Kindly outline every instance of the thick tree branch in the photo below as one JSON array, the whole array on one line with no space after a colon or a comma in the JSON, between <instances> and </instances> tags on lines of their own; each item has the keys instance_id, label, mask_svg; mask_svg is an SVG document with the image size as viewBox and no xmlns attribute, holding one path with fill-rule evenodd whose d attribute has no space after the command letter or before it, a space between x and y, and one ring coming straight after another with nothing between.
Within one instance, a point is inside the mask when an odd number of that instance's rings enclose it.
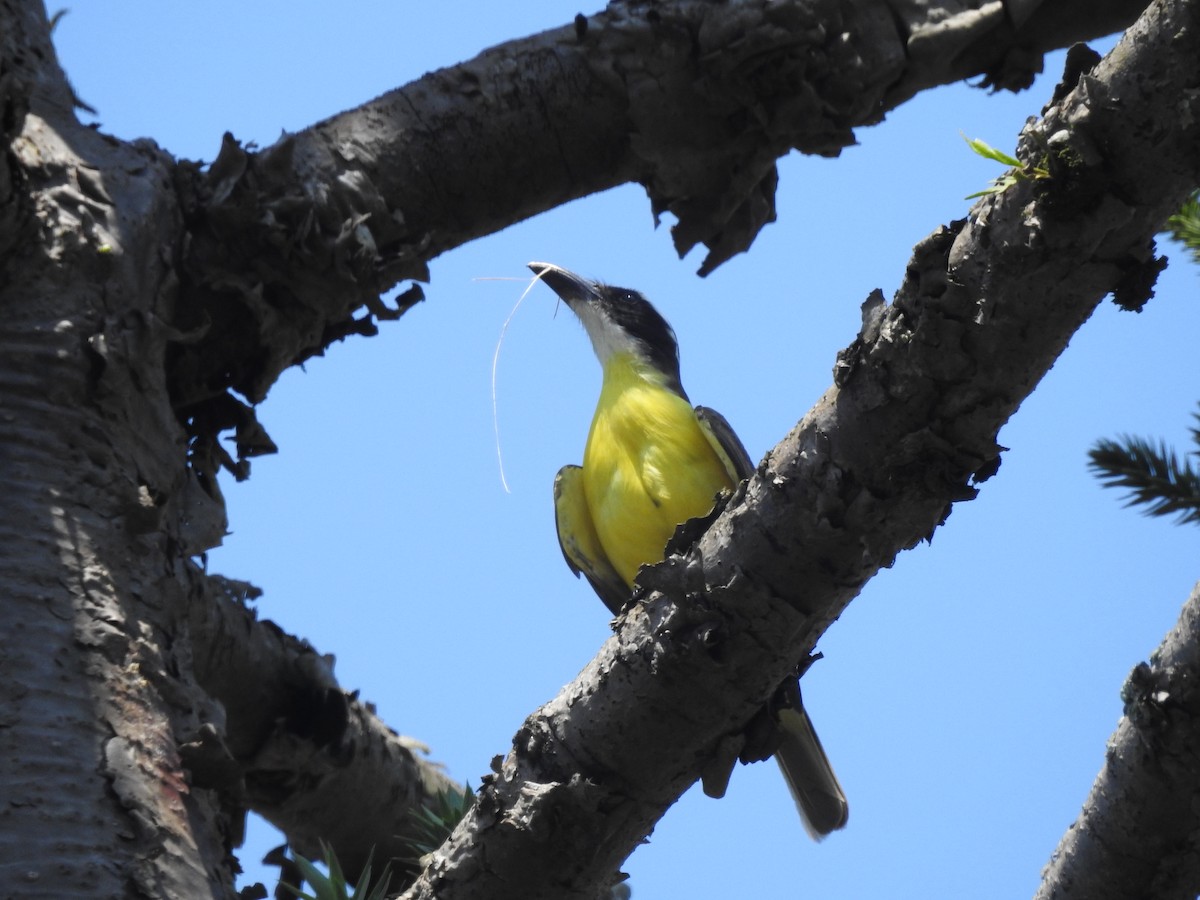
<instances>
[{"instance_id":1,"label":"thick tree branch","mask_svg":"<svg viewBox=\"0 0 1200 900\"><path fill-rule=\"evenodd\" d=\"M197 786L219 790L229 802L251 808L282 830L294 849L310 858L322 858L321 840L332 846L349 878L355 879L373 850L377 860L416 861L413 844L420 837L412 812L447 791L462 792L437 766L422 759L420 743L396 734L375 716L374 710L340 688L334 678L332 659L318 654L312 646L283 632L271 621L260 621L243 601L257 593L252 587L208 576L192 568L193 598L188 607L194 671L201 686L222 705L225 716L220 728L202 728L183 748L184 759Z\"/></svg>"},{"instance_id":2,"label":"thick tree branch","mask_svg":"<svg viewBox=\"0 0 1200 900\"><path fill-rule=\"evenodd\" d=\"M888 4L902 24L908 58L903 77L889 92L884 103L889 110L927 88L978 75L984 75L983 85L997 89L1019 90L1029 87L1035 74L1041 71L1041 57L1045 52L1109 34L1126 27L1148 4L1139 1L1091 2L1087 0L991 0L987 2L949 2L930 5L922 0L891 0Z\"/></svg>"},{"instance_id":3,"label":"thick tree branch","mask_svg":"<svg viewBox=\"0 0 1200 900\"><path fill-rule=\"evenodd\" d=\"M1076 822L1068 830L1043 874L1043 882L1034 900L1123 900L1130 897L1195 898L1200 887L1200 789L1195 774L1200 771L1200 587L1198 583L1182 610L1179 620L1149 661L1135 667L1123 691L1125 714L1109 742L1104 766Z\"/></svg>"},{"instance_id":4,"label":"thick tree branch","mask_svg":"<svg viewBox=\"0 0 1200 900\"><path fill-rule=\"evenodd\" d=\"M408 897L595 897L654 823L713 759L738 754L741 728L872 574L936 529L956 501L968 499L999 464L998 431L1041 378L1107 292L1147 294L1155 267L1152 236L1200 176L1200 1L1155 3L1107 59L1022 134L1020 156L1052 168L1049 181L1019 185L975 205L968 219L940 229L918 247L893 305L865 304L863 333L841 357L833 388L764 462L696 545L642 575L646 589L584 673L526 721L474 810L411 890Z\"/></svg>"},{"instance_id":5,"label":"thick tree branch","mask_svg":"<svg viewBox=\"0 0 1200 900\"><path fill-rule=\"evenodd\" d=\"M212 452L214 430L235 427L251 437L240 445L246 455L271 449L256 433L251 411L225 394L230 387L256 404L281 372L349 334L374 332L373 317L395 315L421 296L411 292L389 313L377 297L402 279L425 280L427 260L451 248L575 198L634 180L646 186L654 213L671 212L678 220L672 232L680 254L701 242L710 249L702 273L749 246L760 229L774 218L775 160L793 149L832 156L854 141L853 127L871 123L922 88L989 71L992 84L1018 85L1041 67L1041 51L1132 21L1143 0L1051 0L1018 27L997 0L978 9L876 0L674 0L668 3L625 0L575 24L492 48L471 61L435 73L251 154L229 137L209 171L185 167L178 178L190 227L184 297L174 323L183 336L171 360L174 397L198 439L200 457ZM1040 29L1044 19L1054 16L1071 27Z\"/></svg>"}]
</instances>

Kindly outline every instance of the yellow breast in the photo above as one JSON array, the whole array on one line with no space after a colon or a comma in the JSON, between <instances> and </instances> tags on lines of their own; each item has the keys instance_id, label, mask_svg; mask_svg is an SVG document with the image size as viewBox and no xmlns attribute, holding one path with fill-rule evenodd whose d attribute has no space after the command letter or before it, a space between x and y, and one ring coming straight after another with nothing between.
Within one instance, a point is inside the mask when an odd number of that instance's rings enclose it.
<instances>
[{"instance_id":1,"label":"yellow breast","mask_svg":"<svg viewBox=\"0 0 1200 900\"><path fill-rule=\"evenodd\" d=\"M631 586L639 566L662 559L666 543L678 524L711 510L716 493L735 484L702 431L691 404L665 386L626 353L611 357L605 367L603 386L584 452L583 475L585 496L599 540L615 570Z\"/></svg>"}]
</instances>

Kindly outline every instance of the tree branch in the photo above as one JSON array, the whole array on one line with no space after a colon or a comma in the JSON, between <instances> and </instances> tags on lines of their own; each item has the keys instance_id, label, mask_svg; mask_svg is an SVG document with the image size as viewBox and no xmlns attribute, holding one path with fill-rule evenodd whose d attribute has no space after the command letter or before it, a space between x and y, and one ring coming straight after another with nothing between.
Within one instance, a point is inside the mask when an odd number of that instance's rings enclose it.
<instances>
[{"instance_id":1,"label":"tree branch","mask_svg":"<svg viewBox=\"0 0 1200 900\"><path fill-rule=\"evenodd\" d=\"M988 83L1015 86L1041 68L1040 52L1133 20L1143 0L1052 0L1016 28L995 1L984 18L953 6L865 0L766 0L646 2L627 0L569 26L491 48L472 61L441 70L252 154L229 137L209 171L183 166L178 181L190 228L183 298L174 324L189 340L177 342L171 363L173 397L202 445L212 448L214 428L243 424L249 410L230 411L229 388L256 404L282 371L352 333L373 333L379 295L403 279L426 280L428 260L454 247L578 197L634 180L646 186L654 212L675 215L674 239L681 255L700 242L710 249L702 274L749 247L762 226L774 220L775 159L793 150L832 156L854 141L853 127L880 121L885 112L925 87L996 69ZM1056 14L1071 25L1037 30L1045 18ZM399 313L421 296L402 297Z\"/></svg>"},{"instance_id":2,"label":"tree branch","mask_svg":"<svg viewBox=\"0 0 1200 900\"><path fill-rule=\"evenodd\" d=\"M889 92L884 103L889 110L927 88L982 74L984 87L1017 91L1030 87L1034 75L1042 71L1043 53L1112 33L1127 27L1148 4L1123 0L1096 3L1085 0L992 0L984 3L947 1L932 8L922 0L891 0L888 4L897 18L906 39L907 64L902 78Z\"/></svg>"},{"instance_id":3,"label":"tree branch","mask_svg":"<svg viewBox=\"0 0 1200 900\"><path fill-rule=\"evenodd\" d=\"M1023 183L977 203L968 219L940 229L919 245L891 308L874 299L864 306L864 331L840 359L834 385L791 434L778 445L695 545L640 576L644 590L585 672L522 725L511 751L481 792L476 806L406 897L596 897L655 822L712 760L738 754L741 728L872 575L932 532L999 464L998 432L1106 294L1153 282L1153 235L1200 177L1200 2L1154 3L1108 58L1022 133L1020 157L1051 167L1050 180Z\"/></svg>"},{"instance_id":4,"label":"tree branch","mask_svg":"<svg viewBox=\"0 0 1200 900\"><path fill-rule=\"evenodd\" d=\"M1183 607L1179 620L1147 663L1136 665L1122 692L1126 711L1107 747L1105 764L1077 820L1067 831L1043 873L1043 882L1034 900L1083 897L1093 900L1123 900L1130 897L1195 898L1200 883L1200 793L1195 782L1200 760L1200 582Z\"/></svg>"},{"instance_id":5,"label":"tree branch","mask_svg":"<svg viewBox=\"0 0 1200 900\"><path fill-rule=\"evenodd\" d=\"M190 573L196 595L188 606L196 678L207 693L222 704L226 716L222 729L204 727L182 746L183 757L197 786L219 790L228 802L248 806L283 831L292 847L309 858L322 858L321 840L333 847L345 872L354 881L374 849L375 859L415 862L414 844L419 836L412 810L430 804L442 792L464 790L420 755L421 743L397 734L379 720L372 708L337 686L331 658L319 655L312 646L285 633L271 621L259 621L243 601L258 594L252 587L203 574L193 567Z\"/></svg>"}]
</instances>

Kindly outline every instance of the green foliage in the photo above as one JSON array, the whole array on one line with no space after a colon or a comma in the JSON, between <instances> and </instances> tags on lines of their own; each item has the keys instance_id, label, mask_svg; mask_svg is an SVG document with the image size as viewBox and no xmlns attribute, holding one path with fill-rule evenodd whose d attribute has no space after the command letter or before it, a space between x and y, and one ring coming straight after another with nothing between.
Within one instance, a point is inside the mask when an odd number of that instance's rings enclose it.
<instances>
[{"instance_id":1,"label":"green foliage","mask_svg":"<svg viewBox=\"0 0 1200 900\"><path fill-rule=\"evenodd\" d=\"M1089 452L1090 466L1107 487L1120 487L1128 489L1127 505L1142 505L1146 515L1178 515L1178 523L1200 523L1200 473L1187 458L1181 459L1163 441L1155 442L1123 435L1119 441L1099 440ZM1196 189L1169 220L1165 231L1188 249L1194 262L1200 264L1200 189ZM1188 456L1200 458L1200 427L1190 429L1196 448ZM1200 412L1193 417L1200 423Z\"/></svg>"},{"instance_id":2,"label":"green foliage","mask_svg":"<svg viewBox=\"0 0 1200 900\"><path fill-rule=\"evenodd\" d=\"M963 135L964 139L973 152L986 159L992 160L1011 167L1009 171L993 180L986 189L968 195L965 199L974 199L982 196L1001 193L1021 181L1048 179L1050 175L1049 170L1042 166L1026 166L1017 158L993 147L980 139L970 139Z\"/></svg>"},{"instance_id":3,"label":"green foliage","mask_svg":"<svg viewBox=\"0 0 1200 900\"><path fill-rule=\"evenodd\" d=\"M1119 441L1099 440L1089 452L1090 466L1107 487L1119 487L1128 489L1127 505L1142 505L1146 515L1178 515L1178 523L1200 523L1200 474L1188 460L1180 460L1164 442L1155 443L1145 439L1123 436ZM1188 455L1200 457L1200 428L1192 428L1191 433L1197 448ZM1200 414L1195 414L1196 421L1200 424Z\"/></svg>"},{"instance_id":4,"label":"green foliage","mask_svg":"<svg viewBox=\"0 0 1200 900\"><path fill-rule=\"evenodd\" d=\"M383 869L377 881L373 884L370 856L352 894L336 855L323 841L321 845L328 876L309 860L296 853L289 862L314 893L308 893L286 882L281 882L281 887L300 900L385 900L392 876L390 864ZM411 810L417 835L409 844L421 857L440 846L473 804L475 796L468 785L462 793L451 789L438 794L426 805Z\"/></svg>"},{"instance_id":5,"label":"green foliage","mask_svg":"<svg viewBox=\"0 0 1200 900\"><path fill-rule=\"evenodd\" d=\"M1200 190L1195 190L1184 203L1178 212L1170 217L1167 222L1167 231L1171 237L1185 246L1191 253L1193 262L1200 264Z\"/></svg>"},{"instance_id":6,"label":"green foliage","mask_svg":"<svg viewBox=\"0 0 1200 900\"><path fill-rule=\"evenodd\" d=\"M384 867L376 884L371 884L371 858L370 855L353 893L349 893L349 888L335 853L330 847L322 842L324 861L329 873L327 877L313 863L298 854L293 854L293 862L315 894L309 894L290 884L282 883L282 887L301 900L385 900L391 879L390 864Z\"/></svg>"},{"instance_id":7,"label":"green foliage","mask_svg":"<svg viewBox=\"0 0 1200 900\"><path fill-rule=\"evenodd\" d=\"M440 792L427 804L413 808L410 813L414 821L415 837L409 841L409 845L418 857L423 857L440 846L463 818L474 803L475 796L468 784L461 793L452 789Z\"/></svg>"}]
</instances>

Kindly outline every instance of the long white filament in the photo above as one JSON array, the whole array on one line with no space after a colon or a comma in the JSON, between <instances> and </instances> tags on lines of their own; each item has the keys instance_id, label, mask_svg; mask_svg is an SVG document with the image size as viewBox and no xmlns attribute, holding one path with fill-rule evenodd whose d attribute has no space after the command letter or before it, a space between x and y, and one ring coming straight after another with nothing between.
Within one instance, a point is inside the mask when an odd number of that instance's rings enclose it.
<instances>
[{"instance_id":1,"label":"long white filament","mask_svg":"<svg viewBox=\"0 0 1200 900\"><path fill-rule=\"evenodd\" d=\"M505 492L511 494L511 490L507 481L504 467L498 416L497 386L498 370L498 362L501 348L509 326L521 304L534 285L541 277L540 273L533 276L504 321L495 349L492 362L491 379L491 392L493 419L493 426L495 439L497 458L502 486Z\"/></svg>"}]
</instances>

